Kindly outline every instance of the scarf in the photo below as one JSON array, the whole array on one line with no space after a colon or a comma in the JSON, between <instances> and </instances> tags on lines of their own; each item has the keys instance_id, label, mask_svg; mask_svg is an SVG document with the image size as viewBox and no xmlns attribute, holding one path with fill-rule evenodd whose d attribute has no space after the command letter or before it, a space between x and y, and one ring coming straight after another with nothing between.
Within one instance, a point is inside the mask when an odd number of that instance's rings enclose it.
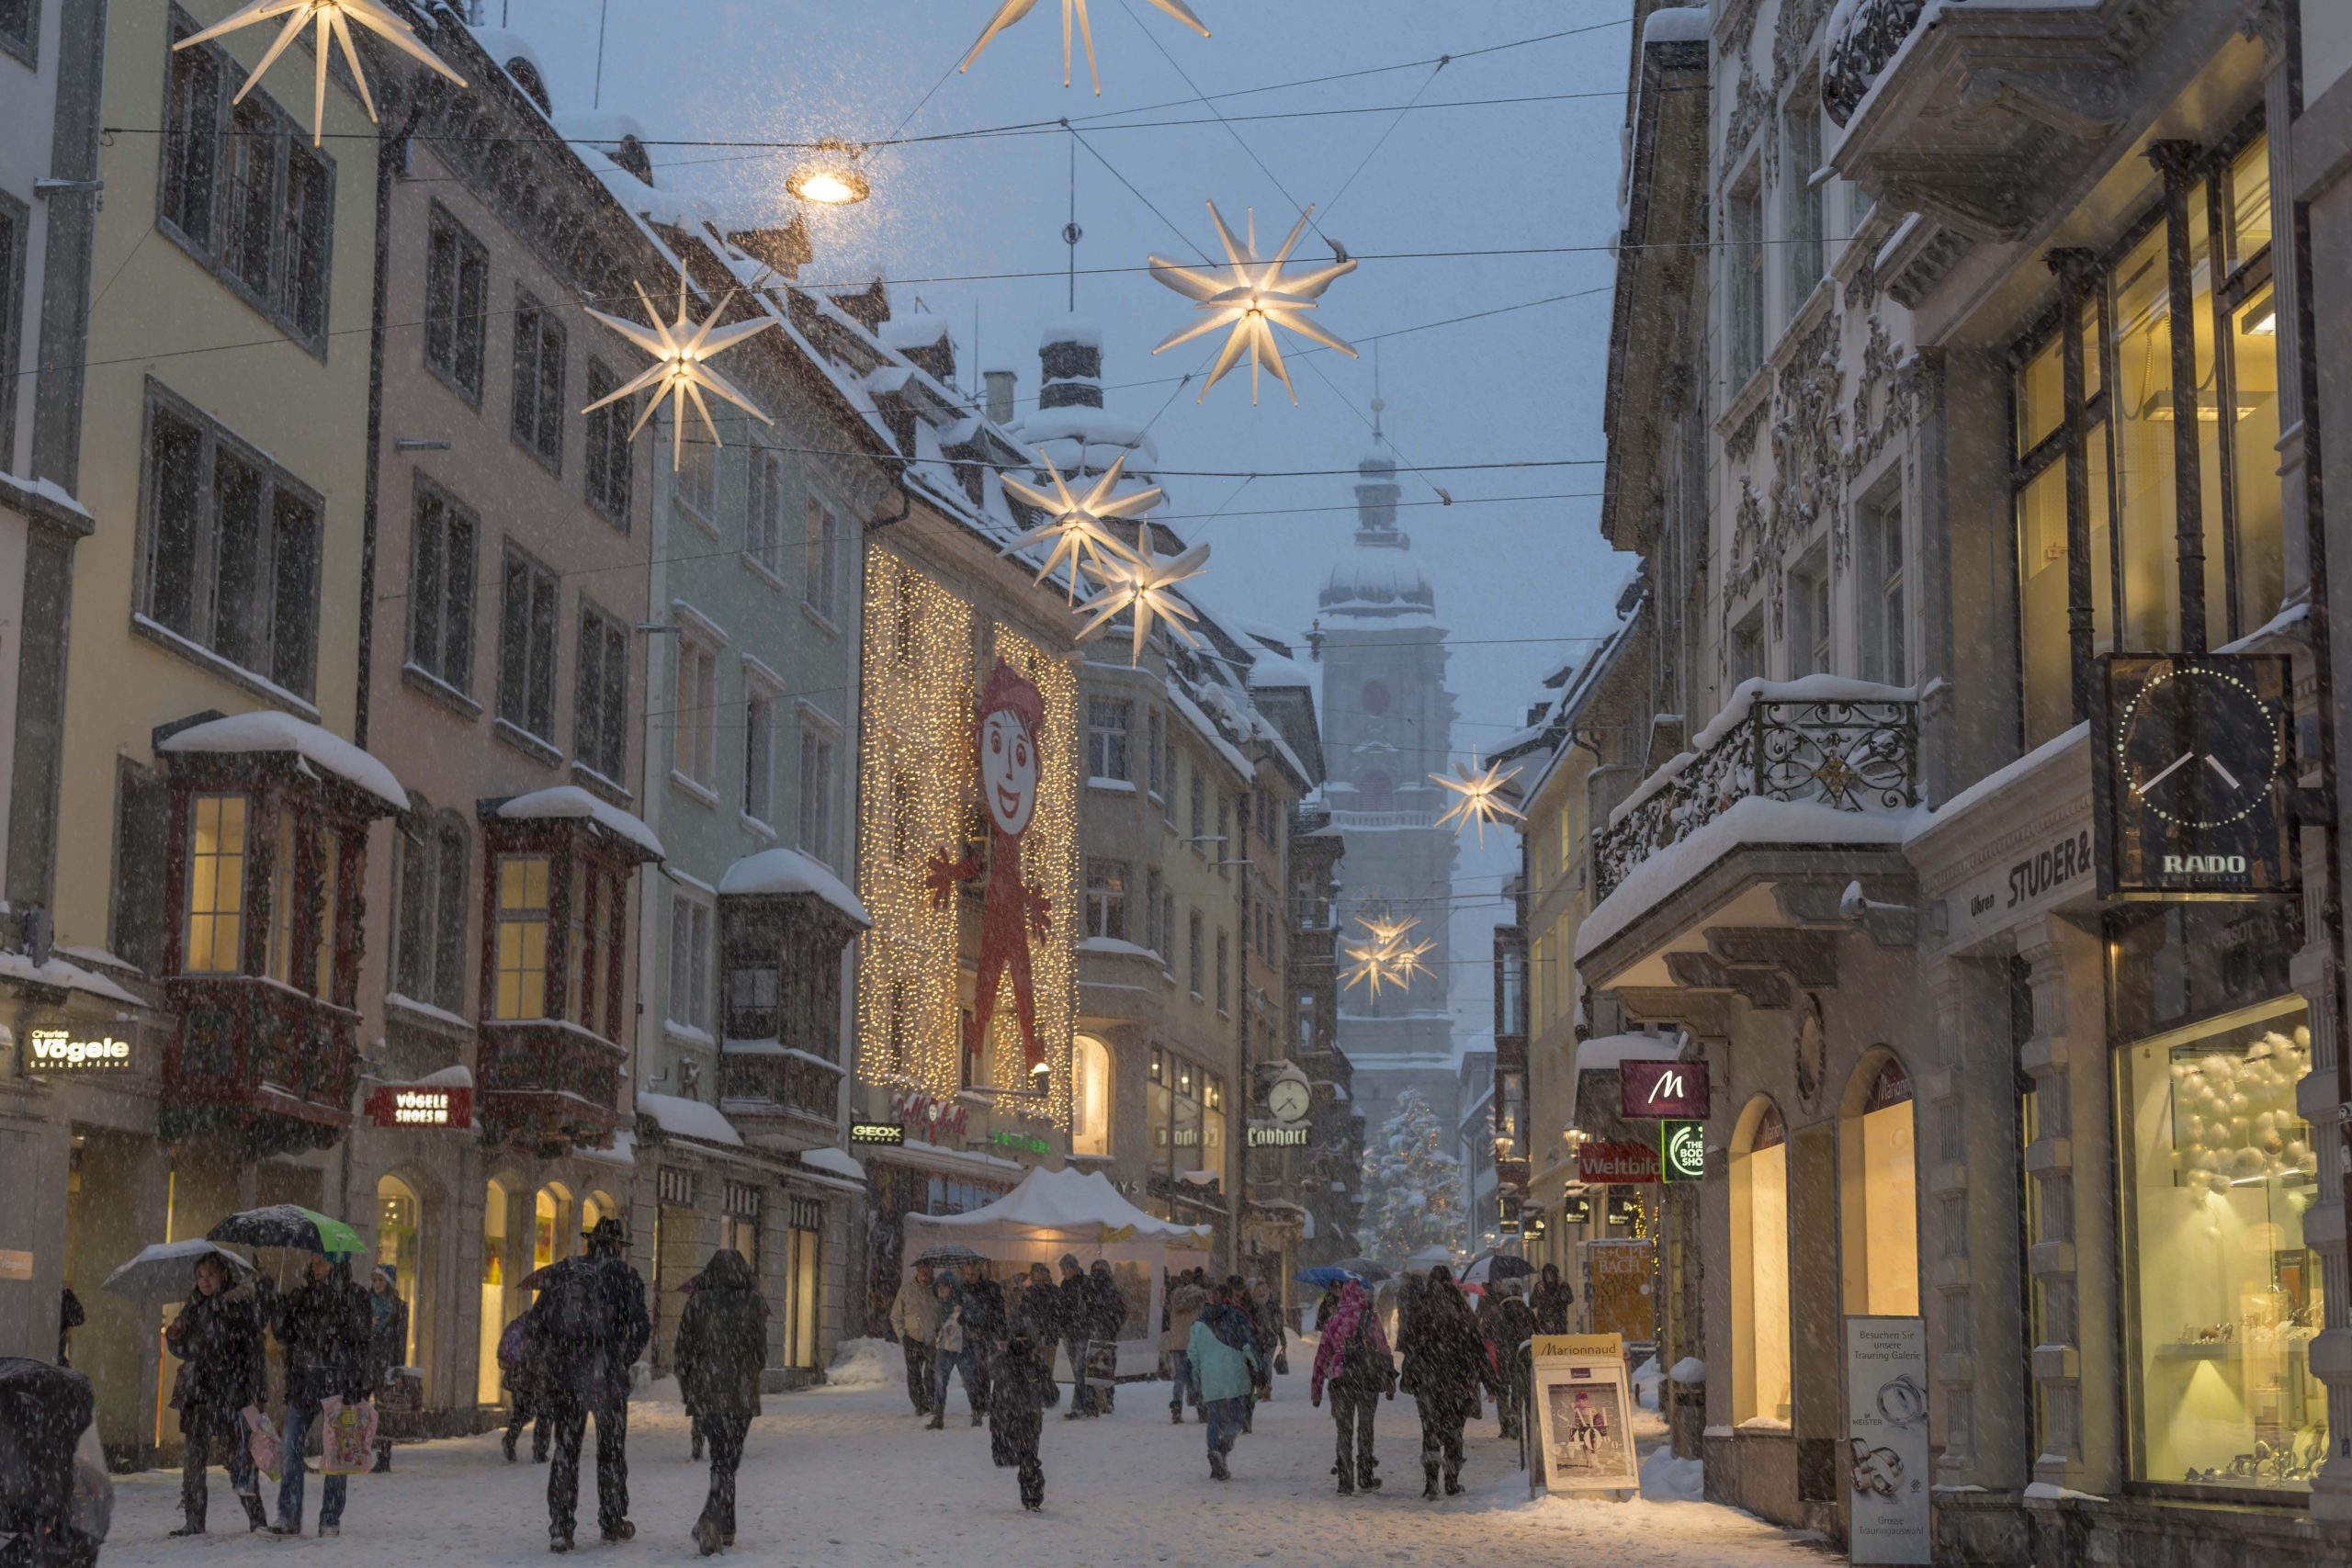
<instances>
[{"instance_id":1,"label":"scarf","mask_svg":"<svg viewBox=\"0 0 2352 1568\"><path fill-rule=\"evenodd\" d=\"M1390 1357L1390 1348L1377 1314L1373 1311L1369 1293L1361 1282L1351 1280L1342 1284L1340 1301L1322 1335L1312 1372L1314 1388L1318 1392L1323 1383L1344 1370L1348 1349L1360 1325L1364 1329L1367 1347L1385 1361Z\"/></svg>"},{"instance_id":2,"label":"scarf","mask_svg":"<svg viewBox=\"0 0 2352 1568\"><path fill-rule=\"evenodd\" d=\"M388 1291L380 1292L369 1292L373 1325L379 1332L385 1329L399 1302L396 1292Z\"/></svg>"}]
</instances>

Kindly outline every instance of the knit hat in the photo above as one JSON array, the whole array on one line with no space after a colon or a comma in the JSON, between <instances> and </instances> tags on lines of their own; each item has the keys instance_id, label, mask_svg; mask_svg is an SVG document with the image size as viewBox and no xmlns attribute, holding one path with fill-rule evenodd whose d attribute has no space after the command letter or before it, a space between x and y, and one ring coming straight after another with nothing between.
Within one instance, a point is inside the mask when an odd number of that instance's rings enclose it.
<instances>
[{"instance_id":1,"label":"knit hat","mask_svg":"<svg viewBox=\"0 0 2352 1568\"><path fill-rule=\"evenodd\" d=\"M371 1274L371 1281L376 1279L381 1279L388 1287L397 1288L398 1278L396 1263L386 1262L376 1265Z\"/></svg>"},{"instance_id":2,"label":"knit hat","mask_svg":"<svg viewBox=\"0 0 2352 1568\"><path fill-rule=\"evenodd\" d=\"M1041 733L1045 716L1045 701L1037 686L1000 658L994 664L980 694L974 719L976 745L991 714L1001 711L1011 714L1034 738Z\"/></svg>"}]
</instances>

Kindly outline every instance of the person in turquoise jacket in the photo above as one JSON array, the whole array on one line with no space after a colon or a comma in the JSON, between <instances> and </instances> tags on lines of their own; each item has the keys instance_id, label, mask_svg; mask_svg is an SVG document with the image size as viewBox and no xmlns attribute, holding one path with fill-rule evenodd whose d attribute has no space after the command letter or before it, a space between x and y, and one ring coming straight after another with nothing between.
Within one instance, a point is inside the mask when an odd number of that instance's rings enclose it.
<instances>
[{"instance_id":1,"label":"person in turquoise jacket","mask_svg":"<svg viewBox=\"0 0 2352 1568\"><path fill-rule=\"evenodd\" d=\"M1264 1373L1255 1344L1250 1318L1243 1304L1243 1282L1236 1276L1219 1287L1212 1303L1191 1327L1187 1354L1188 1371L1194 1391L1206 1414L1207 1456L1211 1477L1221 1482L1231 1478L1225 1460L1241 1431L1250 1396Z\"/></svg>"}]
</instances>

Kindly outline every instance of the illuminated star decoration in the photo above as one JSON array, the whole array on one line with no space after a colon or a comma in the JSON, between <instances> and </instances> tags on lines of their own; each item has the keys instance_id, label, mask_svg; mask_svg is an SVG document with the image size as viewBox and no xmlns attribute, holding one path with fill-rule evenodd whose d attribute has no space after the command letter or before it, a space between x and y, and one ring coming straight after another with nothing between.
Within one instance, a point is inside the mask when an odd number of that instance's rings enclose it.
<instances>
[{"instance_id":1,"label":"illuminated star decoration","mask_svg":"<svg viewBox=\"0 0 2352 1568\"><path fill-rule=\"evenodd\" d=\"M1164 621L1170 632L1192 648L1201 643L1187 623L1196 620L1196 612L1170 591L1178 584L1201 574L1209 555L1209 545L1198 542L1172 557L1158 557L1148 537L1139 541L1140 549L1104 559L1095 570L1102 583L1101 591L1077 607L1080 614L1093 616L1077 634L1080 641L1100 630L1123 611L1134 610L1131 667L1138 662L1155 615Z\"/></svg>"},{"instance_id":2,"label":"illuminated star decoration","mask_svg":"<svg viewBox=\"0 0 2352 1568\"><path fill-rule=\"evenodd\" d=\"M1097 69L1087 0L1061 0L1065 63L1065 87L1071 85L1072 62L1072 14L1082 39L1096 96L1102 91ZM1034 9L1036 0L1003 0L1003 4L958 67L959 72L967 71L996 35L1025 17ZM1154 6L1194 29L1204 38L1211 36L1208 28L1182 0L1148 0Z\"/></svg>"},{"instance_id":3,"label":"illuminated star decoration","mask_svg":"<svg viewBox=\"0 0 2352 1568\"><path fill-rule=\"evenodd\" d=\"M1430 972L1422 959L1435 945L1430 939L1409 944L1404 940L1419 924L1417 919L1357 915L1372 940L1357 944L1341 944L1341 952L1352 964L1346 977L1345 987L1364 984L1375 1000L1384 984L1408 987L1416 976Z\"/></svg>"},{"instance_id":4,"label":"illuminated star decoration","mask_svg":"<svg viewBox=\"0 0 2352 1568\"><path fill-rule=\"evenodd\" d=\"M1272 328L1278 325L1351 357L1360 357L1351 346L1316 325L1305 315L1334 280L1356 269L1356 260L1344 256L1316 271L1287 278L1282 275L1293 250L1311 219L1314 208L1306 208L1273 258L1261 261L1255 251L1254 209L1248 218L1245 241L1237 242L1212 200L1208 209L1229 263L1229 276L1220 276L1153 255L1148 260L1153 277L1191 299L1206 313L1204 319L1169 336L1151 352L1155 354L1229 325L1231 333L1210 371L1200 400L1248 351L1251 363L1252 403L1256 404L1261 365L1282 383L1297 404Z\"/></svg>"},{"instance_id":5,"label":"illuminated star decoration","mask_svg":"<svg viewBox=\"0 0 2352 1568\"><path fill-rule=\"evenodd\" d=\"M1014 539L999 553L1002 556L1051 537L1054 546L1035 581L1042 583L1066 557L1069 564L1069 596L1073 604L1087 568L1108 582L1112 563L1134 560L1134 552L1105 524L1136 517L1160 502L1164 491L1156 486L1114 500L1112 495L1121 475L1125 455L1114 461L1082 501L1077 498L1048 456L1040 451L1056 492L1052 497L1008 475L1001 479L1002 487L1017 499L1046 513L1048 521Z\"/></svg>"},{"instance_id":6,"label":"illuminated star decoration","mask_svg":"<svg viewBox=\"0 0 2352 1568\"><path fill-rule=\"evenodd\" d=\"M1504 773L1497 763L1481 766L1475 752L1468 769L1458 762L1453 764L1456 777L1430 773L1430 779L1460 797L1439 818L1438 827L1476 824L1478 842L1483 846L1483 829L1490 821L1498 825L1503 817L1524 821L1524 815L1500 797L1500 790L1521 773L1516 766Z\"/></svg>"},{"instance_id":7,"label":"illuminated star decoration","mask_svg":"<svg viewBox=\"0 0 2352 1568\"><path fill-rule=\"evenodd\" d=\"M690 397L714 446L718 445L718 433L704 396L707 389L772 427L775 423L707 363L711 357L775 324L767 314L724 328L717 324L734 294L730 292L698 327L690 324L687 315L687 282L681 268L677 320L665 324L639 285L634 287L652 326L648 327L591 309L589 313L654 357L655 363L639 376L582 411L589 413L651 387L653 393L629 435L633 441L667 397L673 401L673 472L682 465L685 406Z\"/></svg>"},{"instance_id":8,"label":"illuminated star decoration","mask_svg":"<svg viewBox=\"0 0 2352 1568\"><path fill-rule=\"evenodd\" d=\"M461 87L468 84L415 39L412 28L378 0L252 0L225 19L173 44L175 51L199 45L232 31L284 16L287 24L232 101L241 103L309 22L315 24L314 146L322 141L331 38L340 48L372 123L379 120L348 24L356 22Z\"/></svg>"}]
</instances>

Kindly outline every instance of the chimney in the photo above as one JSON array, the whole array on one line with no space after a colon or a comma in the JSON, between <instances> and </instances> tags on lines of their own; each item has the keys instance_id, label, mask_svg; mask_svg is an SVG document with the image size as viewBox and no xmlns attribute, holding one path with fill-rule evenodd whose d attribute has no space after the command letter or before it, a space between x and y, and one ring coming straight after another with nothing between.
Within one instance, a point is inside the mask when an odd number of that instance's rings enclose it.
<instances>
[{"instance_id":1,"label":"chimney","mask_svg":"<svg viewBox=\"0 0 2352 1568\"><path fill-rule=\"evenodd\" d=\"M1090 321L1068 318L1048 325L1042 337L1040 348L1042 380L1039 400L1040 411L1076 406L1102 409L1104 399L1101 384L1102 355L1100 328Z\"/></svg>"},{"instance_id":2,"label":"chimney","mask_svg":"<svg viewBox=\"0 0 2352 1568\"><path fill-rule=\"evenodd\" d=\"M1015 399L1016 373L1009 369L990 369L983 372L986 416L989 422L1000 426L1009 426L1015 419Z\"/></svg>"}]
</instances>

